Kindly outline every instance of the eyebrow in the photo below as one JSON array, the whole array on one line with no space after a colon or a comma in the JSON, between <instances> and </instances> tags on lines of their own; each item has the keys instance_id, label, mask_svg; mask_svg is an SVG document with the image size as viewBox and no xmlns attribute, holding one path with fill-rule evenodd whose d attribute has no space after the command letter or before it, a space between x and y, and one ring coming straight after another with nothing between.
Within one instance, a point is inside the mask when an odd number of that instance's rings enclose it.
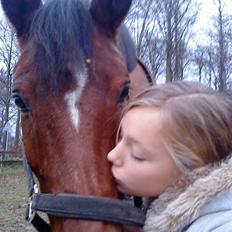
<instances>
[{"instance_id":1,"label":"eyebrow","mask_svg":"<svg viewBox=\"0 0 232 232\"><path fill-rule=\"evenodd\" d=\"M147 148L140 143L139 140L136 139L130 136L128 136L126 137L129 143L131 144L135 144L146 153L149 155L153 154L147 150ZM123 133L122 126L123 125L121 125L118 132L118 137L121 137Z\"/></svg>"},{"instance_id":2,"label":"eyebrow","mask_svg":"<svg viewBox=\"0 0 232 232\"><path fill-rule=\"evenodd\" d=\"M123 128L122 125L124 124L121 124L118 131L118 137L123 137L121 136L125 134L123 132ZM128 139L130 143L139 143L139 141L135 139L130 136L127 136L127 141Z\"/></svg>"}]
</instances>

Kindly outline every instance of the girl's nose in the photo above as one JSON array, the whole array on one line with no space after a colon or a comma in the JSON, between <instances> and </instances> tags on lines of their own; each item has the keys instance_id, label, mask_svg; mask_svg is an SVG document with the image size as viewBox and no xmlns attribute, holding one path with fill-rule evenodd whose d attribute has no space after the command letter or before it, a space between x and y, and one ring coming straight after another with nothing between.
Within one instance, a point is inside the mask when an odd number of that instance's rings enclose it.
<instances>
[{"instance_id":1,"label":"girl's nose","mask_svg":"<svg viewBox=\"0 0 232 232\"><path fill-rule=\"evenodd\" d=\"M109 152L107 156L108 161L112 163L114 165L118 166L122 165L122 158L120 154L118 149L118 145L116 145L116 147Z\"/></svg>"}]
</instances>

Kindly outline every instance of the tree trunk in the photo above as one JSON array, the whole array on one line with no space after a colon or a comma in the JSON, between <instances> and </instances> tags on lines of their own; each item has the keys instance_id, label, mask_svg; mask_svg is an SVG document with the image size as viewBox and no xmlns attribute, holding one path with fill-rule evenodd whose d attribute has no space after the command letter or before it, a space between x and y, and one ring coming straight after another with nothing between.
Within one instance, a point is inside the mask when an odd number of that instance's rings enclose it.
<instances>
[{"instance_id":1,"label":"tree trunk","mask_svg":"<svg viewBox=\"0 0 232 232\"><path fill-rule=\"evenodd\" d=\"M20 135L20 112L21 111L17 110L17 119L15 129L15 135L14 142L14 146L18 148L19 147Z\"/></svg>"},{"instance_id":2,"label":"tree trunk","mask_svg":"<svg viewBox=\"0 0 232 232\"><path fill-rule=\"evenodd\" d=\"M225 43L224 39L223 22L222 9L222 5L221 0L218 0L219 5L218 8L218 14L219 32L219 65L219 76L218 85L219 91L224 91L226 88L226 84L225 67L225 46L224 48Z\"/></svg>"},{"instance_id":3,"label":"tree trunk","mask_svg":"<svg viewBox=\"0 0 232 232\"><path fill-rule=\"evenodd\" d=\"M172 0L168 7L166 14L167 26L167 30L166 47L166 82L172 82L173 80L172 60L173 48L173 44L172 27Z\"/></svg>"}]
</instances>

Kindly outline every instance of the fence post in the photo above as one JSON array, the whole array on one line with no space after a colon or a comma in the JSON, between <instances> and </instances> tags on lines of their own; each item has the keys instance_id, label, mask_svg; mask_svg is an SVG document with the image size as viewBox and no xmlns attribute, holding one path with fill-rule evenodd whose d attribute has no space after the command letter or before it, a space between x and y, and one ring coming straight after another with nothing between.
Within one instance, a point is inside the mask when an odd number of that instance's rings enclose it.
<instances>
[{"instance_id":1,"label":"fence post","mask_svg":"<svg viewBox=\"0 0 232 232\"><path fill-rule=\"evenodd\" d=\"M8 150L8 132L6 129L3 133L3 147L2 158L2 162L1 166L4 166L4 162L6 157L6 154Z\"/></svg>"}]
</instances>

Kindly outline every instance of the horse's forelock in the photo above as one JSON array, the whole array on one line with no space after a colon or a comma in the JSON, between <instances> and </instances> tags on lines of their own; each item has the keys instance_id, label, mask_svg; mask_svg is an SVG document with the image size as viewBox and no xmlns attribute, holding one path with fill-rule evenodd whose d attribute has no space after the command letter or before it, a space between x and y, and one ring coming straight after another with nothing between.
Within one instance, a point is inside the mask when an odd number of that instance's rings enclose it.
<instances>
[{"instance_id":1,"label":"horse's forelock","mask_svg":"<svg viewBox=\"0 0 232 232\"><path fill-rule=\"evenodd\" d=\"M84 70L84 60L91 55L91 43L90 41L92 29L92 20L87 7L82 1L70 0L49 0L37 11L31 25L30 36L36 44L34 62L37 67L39 78L41 84L45 83L51 88L58 90L66 83L71 83L71 80L66 80L72 76L72 67L75 69Z\"/></svg>"}]
</instances>

